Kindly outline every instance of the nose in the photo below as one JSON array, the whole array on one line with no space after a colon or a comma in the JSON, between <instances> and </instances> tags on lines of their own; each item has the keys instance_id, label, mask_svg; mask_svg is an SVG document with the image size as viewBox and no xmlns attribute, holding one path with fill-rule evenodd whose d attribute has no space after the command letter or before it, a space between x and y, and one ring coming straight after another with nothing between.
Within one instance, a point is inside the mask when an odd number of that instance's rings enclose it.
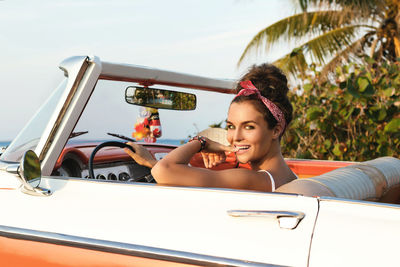
<instances>
[{"instance_id":1,"label":"nose","mask_svg":"<svg viewBox=\"0 0 400 267\"><path fill-rule=\"evenodd\" d=\"M236 142L238 142L244 139L243 138L242 130L237 128L235 129L229 130L228 133L228 141L231 143Z\"/></svg>"}]
</instances>

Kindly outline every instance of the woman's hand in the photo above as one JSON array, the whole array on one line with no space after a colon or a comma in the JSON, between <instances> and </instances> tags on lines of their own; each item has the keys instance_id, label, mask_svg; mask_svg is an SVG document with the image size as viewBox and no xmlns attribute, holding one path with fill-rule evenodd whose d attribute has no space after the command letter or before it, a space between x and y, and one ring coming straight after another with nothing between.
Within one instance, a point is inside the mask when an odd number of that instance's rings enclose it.
<instances>
[{"instance_id":1,"label":"woman's hand","mask_svg":"<svg viewBox=\"0 0 400 267\"><path fill-rule=\"evenodd\" d=\"M226 155L224 152L214 153L201 152L202 158L203 158L204 166L207 168L211 168L216 166L226 161Z\"/></svg>"},{"instance_id":2,"label":"woman's hand","mask_svg":"<svg viewBox=\"0 0 400 267\"><path fill-rule=\"evenodd\" d=\"M201 153L202 155L204 164L206 168L211 168L225 162L226 158L226 152L229 153L235 152L238 150L235 148L230 146L226 146L217 142L211 140L207 138L204 139L206 139L206 143L205 147Z\"/></svg>"},{"instance_id":3,"label":"woman's hand","mask_svg":"<svg viewBox=\"0 0 400 267\"><path fill-rule=\"evenodd\" d=\"M157 161L153 156L146 148L141 145L131 142L126 143L131 146L135 151L135 152L127 148L124 148L124 151L134 159L138 164L151 168L157 163Z\"/></svg>"}]
</instances>

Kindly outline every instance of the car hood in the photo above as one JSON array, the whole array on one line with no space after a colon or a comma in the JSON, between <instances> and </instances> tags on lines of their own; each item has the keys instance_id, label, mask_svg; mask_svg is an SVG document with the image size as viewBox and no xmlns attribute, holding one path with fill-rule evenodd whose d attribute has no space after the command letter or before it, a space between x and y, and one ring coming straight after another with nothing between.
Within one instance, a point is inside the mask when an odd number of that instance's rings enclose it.
<instances>
[{"instance_id":1,"label":"car hood","mask_svg":"<svg viewBox=\"0 0 400 267\"><path fill-rule=\"evenodd\" d=\"M0 170L0 190L7 190L16 189L20 187L21 183L17 174L10 173L4 170Z\"/></svg>"}]
</instances>

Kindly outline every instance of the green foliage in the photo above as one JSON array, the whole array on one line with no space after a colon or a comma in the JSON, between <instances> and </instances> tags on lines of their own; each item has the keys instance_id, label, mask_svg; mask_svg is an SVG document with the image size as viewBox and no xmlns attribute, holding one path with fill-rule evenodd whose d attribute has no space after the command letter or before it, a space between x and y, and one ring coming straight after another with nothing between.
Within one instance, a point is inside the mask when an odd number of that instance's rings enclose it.
<instances>
[{"instance_id":1,"label":"green foliage","mask_svg":"<svg viewBox=\"0 0 400 267\"><path fill-rule=\"evenodd\" d=\"M400 55L400 26L399 22L400 12L400 6L397 0L296 0L302 11L280 20L266 27L256 34L246 47L239 60L238 65L242 64L249 55L263 56L274 48L272 47L288 43L296 46L284 56L273 63L286 73L295 77L299 74L305 75L309 62L317 62L322 68L320 80L325 81L326 76L334 71L336 67L346 62L359 61L366 53L378 61L388 61L395 62ZM364 87L360 91L366 90L372 94L371 87L367 86L366 81L360 81Z\"/></svg>"},{"instance_id":2,"label":"green foliage","mask_svg":"<svg viewBox=\"0 0 400 267\"><path fill-rule=\"evenodd\" d=\"M284 137L283 146L285 157L362 161L384 156L400 157L400 62L389 63L385 62L379 63L367 57L365 65L352 64L336 67L336 77L341 77L334 81L327 81L322 84L317 83L320 73L314 70L306 79L303 86L289 96L294 107L294 118Z\"/></svg>"}]
</instances>

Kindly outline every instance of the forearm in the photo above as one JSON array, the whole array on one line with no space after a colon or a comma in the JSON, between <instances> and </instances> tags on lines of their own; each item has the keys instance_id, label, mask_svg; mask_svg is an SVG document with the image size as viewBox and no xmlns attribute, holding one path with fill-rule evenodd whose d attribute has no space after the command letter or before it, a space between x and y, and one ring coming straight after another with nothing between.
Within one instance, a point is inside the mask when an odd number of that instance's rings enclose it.
<instances>
[{"instance_id":1,"label":"forearm","mask_svg":"<svg viewBox=\"0 0 400 267\"><path fill-rule=\"evenodd\" d=\"M222 152L226 151L233 152L235 149L201 137L200 140L196 139L177 148L172 151L155 165L152 170L153 177L156 179L157 183L172 185L204 186L215 186L215 182L209 170L198 168L194 168L187 165L195 154L201 150L207 152Z\"/></svg>"},{"instance_id":2,"label":"forearm","mask_svg":"<svg viewBox=\"0 0 400 267\"><path fill-rule=\"evenodd\" d=\"M199 141L193 141L177 148L170 152L153 167L151 172L157 183L164 184L174 185L183 183L180 173L185 170L181 170L183 169L189 168L187 165L194 154L198 152L201 146Z\"/></svg>"},{"instance_id":3,"label":"forearm","mask_svg":"<svg viewBox=\"0 0 400 267\"><path fill-rule=\"evenodd\" d=\"M198 152L199 152L201 145L199 141L195 140L190 142L189 142L173 150L166 155L162 160L162 161L167 162L170 164L182 164L186 165L189 164L191 158Z\"/></svg>"}]
</instances>

